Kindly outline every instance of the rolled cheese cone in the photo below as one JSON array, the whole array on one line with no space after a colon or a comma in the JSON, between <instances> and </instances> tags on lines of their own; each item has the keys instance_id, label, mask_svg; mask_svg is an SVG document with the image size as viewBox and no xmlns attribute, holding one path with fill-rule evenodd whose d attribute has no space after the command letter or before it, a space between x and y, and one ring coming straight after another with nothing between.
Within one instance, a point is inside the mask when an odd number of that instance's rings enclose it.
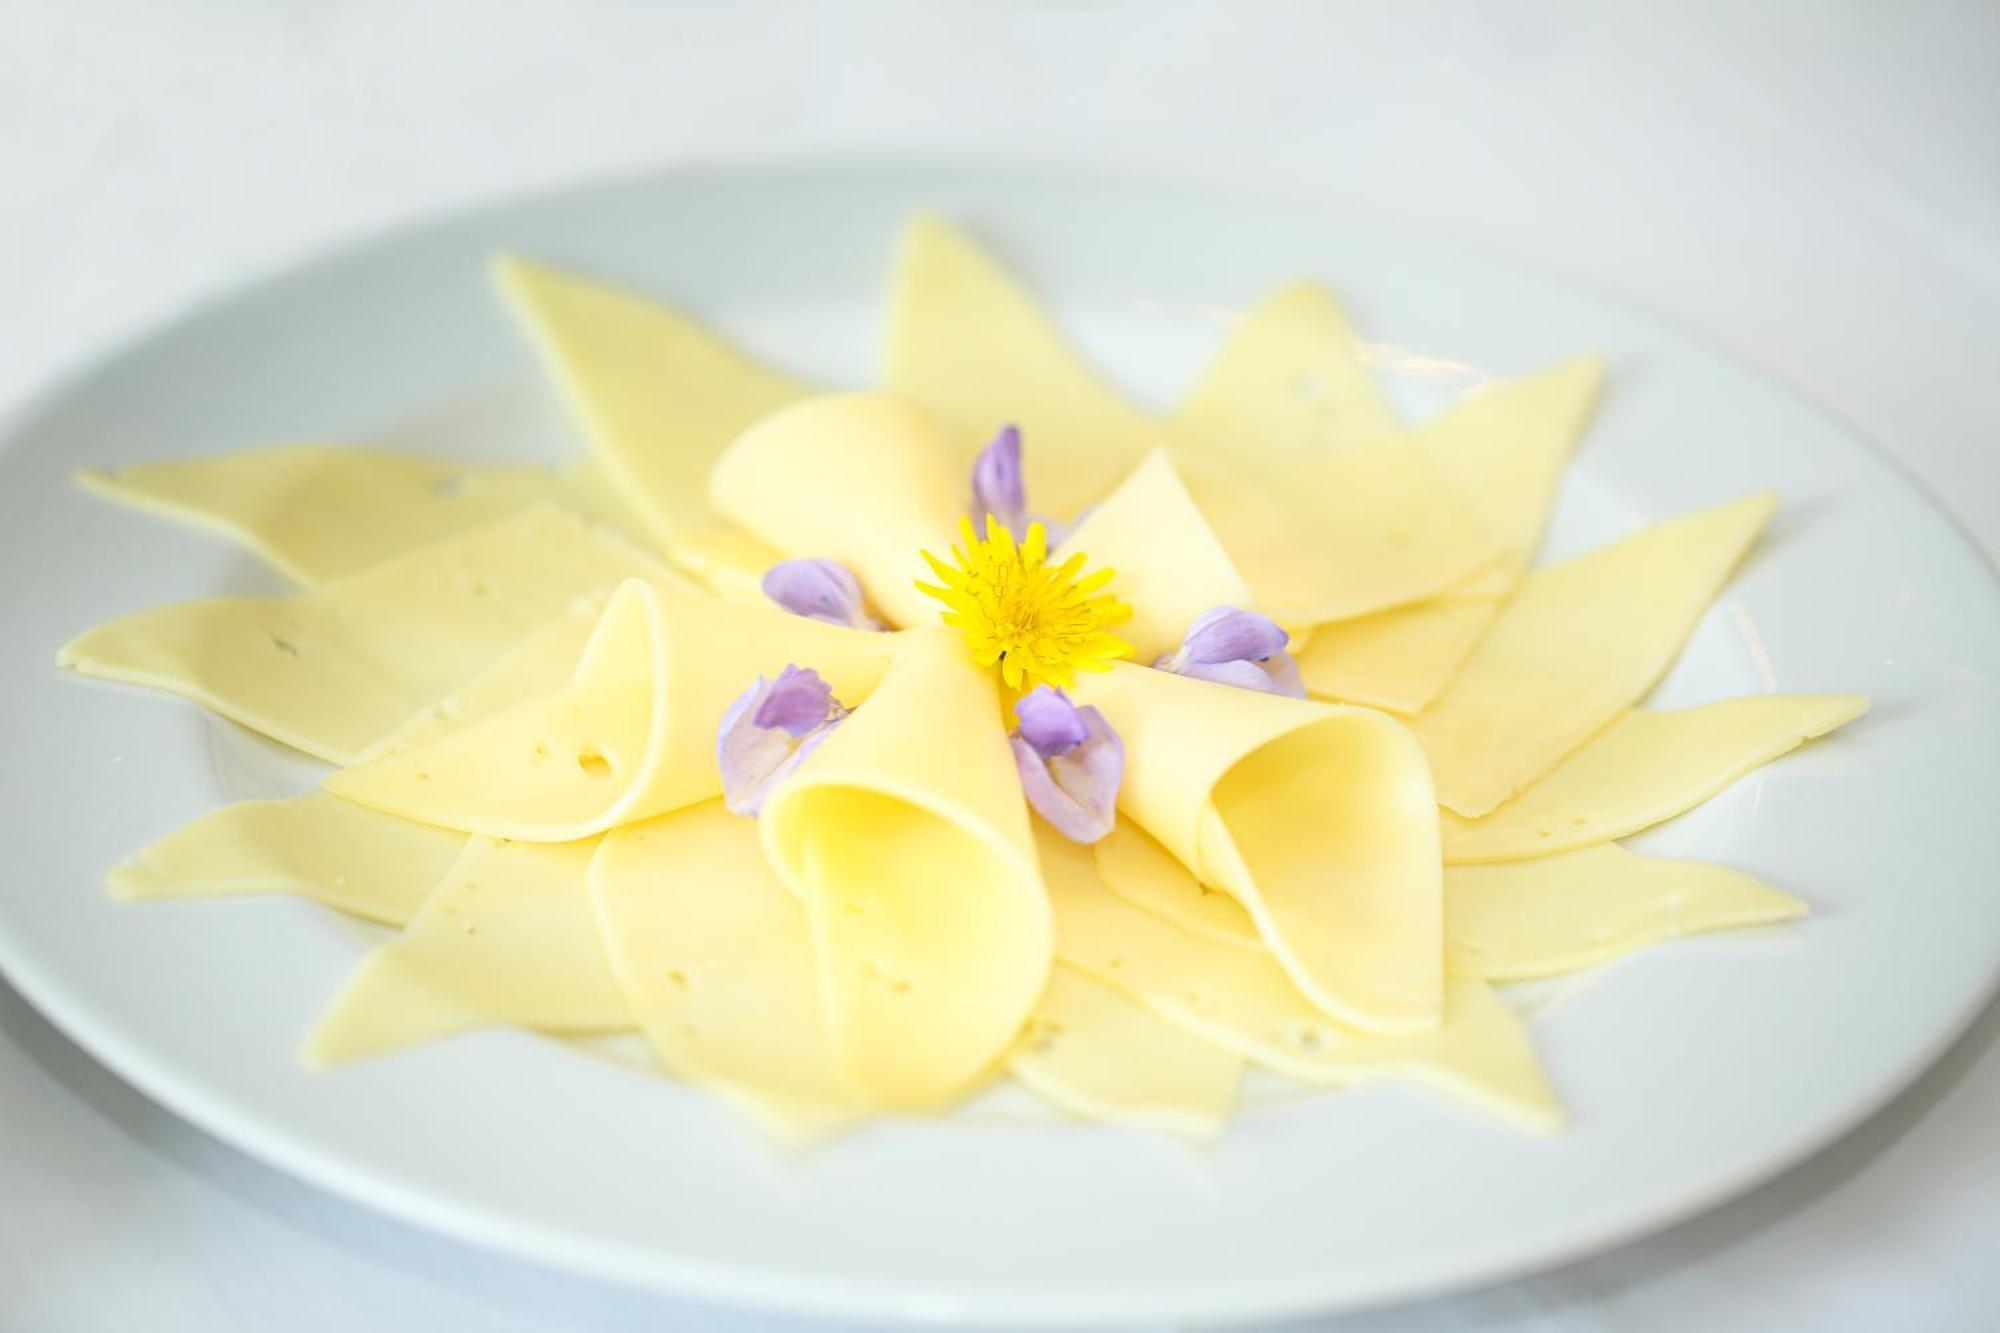
<instances>
[{"instance_id":1,"label":"rolled cheese cone","mask_svg":"<svg viewBox=\"0 0 2000 1333\"><path fill-rule=\"evenodd\" d=\"M1004 1055L1043 991L1051 959L1051 917L994 676L972 664L958 635L939 628L908 632L876 693L822 743L794 776L768 797L761 818L764 849L774 870L808 907L836 1058L858 1096L876 1105L928 1108L966 1089Z\"/></svg>"},{"instance_id":2,"label":"rolled cheese cone","mask_svg":"<svg viewBox=\"0 0 2000 1333\"><path fill-rule=\"evenodd\" d=\"M1204 881L1233 893L1249 911L1279 962L1313 1004L1335 1019L1370 1033L1426 1031L1440 1020L1443 992L1441 865L1436 805L1423 754L1405 727L1383 714L1191 680L1121 663L1107 673L1081 676L1071 692L1078 704L1099 707L1124 741L1128 761L1118 806Z\"/></svg>"},{"instance_id":3,"label":"rolled cheese cone","mask_svg":"<svg viewBox=\"0 0 2000 1333\"><path fill-rule=\"evenodd\" d=\"M715 751L718 726L728 706L763 675L774 675L790 664L816 669L849 707L866 697L887 668L892 636L836 627L765 607L742 605L671 585L634 580L623 585L608 604L569 684L513 705L421 745L336 773L325 789L360 804L429 824L497 837L539 842L567 842L718 795L723 790Z\"/></svg>"},{"instance_id":4,"label":"rolled cheese cone","mask_svg":"<svg viewBox=\"0 0 2000 1333\"><path fill-rule=\"evenodd\" d=\"M710 475L710 500L717 510L756 537L793 558L827 558L846 564L859 578L875 607L899 627L937 623L940 606L915 589L917 580L933 580L920 552L947 556L971 494L964 452L926 411L885 393L847 393L815 397L760 421L729 446Z\"/></svg>"}]
</instances>

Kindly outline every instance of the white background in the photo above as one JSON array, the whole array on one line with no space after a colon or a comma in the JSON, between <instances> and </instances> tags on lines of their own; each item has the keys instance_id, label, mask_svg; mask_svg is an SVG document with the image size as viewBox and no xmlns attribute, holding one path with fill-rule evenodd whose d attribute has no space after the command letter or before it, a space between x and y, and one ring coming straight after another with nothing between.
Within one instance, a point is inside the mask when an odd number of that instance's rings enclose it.
<instances>
[{"instance_id":1,"label":"white background","mask_svg":"<svg viewBox=\"0 0 2000 1333\"><path fill-rule=\"evenodd\" d=\"M104 3L100 0L0 0L0 412L91 355L213 291L402 221L505 193L674 164L832 156L1066 162L1315 192L1519 255L1668 314L1811 396L1910 466L1992 555L2000 549L2000 7L1989 3L1674 5L985 4L651 4L602 2ZM537 1330L806 1327L556 1277L412 1230L294 1184L159 1110L80 1053L0 984L0 1330ZM1705 1218L1564 1271L1326 1328L1975 1329L2000 1318L2000 1012L1989 1012L1939 1067L1867 1127L1786 1177Z\"/></svg>"}]
</instances>

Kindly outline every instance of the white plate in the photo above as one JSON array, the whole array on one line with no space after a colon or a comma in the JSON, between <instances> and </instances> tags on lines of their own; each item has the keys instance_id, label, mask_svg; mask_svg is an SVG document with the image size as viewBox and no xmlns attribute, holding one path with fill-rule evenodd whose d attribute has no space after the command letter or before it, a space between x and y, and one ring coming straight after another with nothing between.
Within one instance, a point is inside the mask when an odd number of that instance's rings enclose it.
<instances>
[{"instance_id":1,"label":"white plate","mask_svg":"<svg viewBox=\"0 0 2000 1333\"><path fill-rule=\"evenodd\" d=\"M2000 733L2000 602L1990 572L1907 479L1841 428L1670 327L1508 265L1299 205L1159 187L1035 176L848 171L663 177L502 206L341 255L212 306L109 359L19 420L0 453L0 678L8 720L0 780L8 830L0 964L32 1002L110 1066L177 1111L263 1159L395 1213L550 1264L722 1298L825 1313L1069 1324L1278 1316L1403 1297L1549 1264L1662 1225L1765 1178L1857 1123L1935 1058L1992 992L2000 957L2000 822L1991 817ZM1529 1138L1403 1088L1260 1100L1219 1147L1199 1154L1058 1120L1015 1093L938 1123L886 1123L799 1160L776 1157L699 1094L520 1032L483 1033L322 1077L293 1064L294 1044L366 945L357 931L306 903L274 899L117 907L97 889L107 863L219 802L297 779L266 747L162 697L58 679L53 651L73 632L129 608L272 583L243 555L75 493L71 469L305 438L393 437L468 454L552 454L575 446L483 275L486 255L504 245L659 289L788 367L842 384L870 377L889 243L902 216L927 205L962 217L1024 269L1101 359L1142 396L1166 403L1244 305L1282 278L1311 273L1339 286L1410 407L1589 348L1610 354L1611 392L1566 485L1551 549L1568 552L1677 511L1770 487L1786 499L1774 532L1705 623L1661 698L1680 703L1760 689L1871 692L1876 711L1848 732L1772 766L1646 842L1743 866L1807 897L1818 910L1804 926L1661 947L1560 991L1533 1031L1576 1124L1559 1139Z\"/></svg>"}]
</instances>

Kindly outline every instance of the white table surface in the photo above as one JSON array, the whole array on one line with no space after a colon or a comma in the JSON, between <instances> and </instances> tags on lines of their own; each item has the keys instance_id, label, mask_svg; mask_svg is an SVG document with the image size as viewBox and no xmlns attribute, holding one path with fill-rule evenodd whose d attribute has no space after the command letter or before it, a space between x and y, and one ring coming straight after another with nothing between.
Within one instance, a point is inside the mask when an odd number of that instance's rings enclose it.
<instances>
[{"instance_id":1,"label":"white table surface","mask_svg":"<svg viewBox=\"0 0 2000 1333\"><path fill-rule=\"evenodd\" d=\"M847 155L1066 162L1312 191L1524 256L1672 316L1798 387L1908 464L1992 555L2000 549L2000 8L1988 3L1610 7L1573 3L1338 7L1323 4L695 5L530 2L255 4L0 0L0 412L112 341L159 321L205 293L383 227L479 199L604 174L686 163ZM118 1081L0 985L0 1330L562 1330L814 1327L678 1303L547 1273L409 1228L297 1184L188 1126ZM1342 1329L1975 1329L2000 1318L2000 1011L1990 1011L1938 1067L1870 1124L1799 1169L1711 1215L1553 1274L1324 1326Z\"/></svg>"}]
</instances>

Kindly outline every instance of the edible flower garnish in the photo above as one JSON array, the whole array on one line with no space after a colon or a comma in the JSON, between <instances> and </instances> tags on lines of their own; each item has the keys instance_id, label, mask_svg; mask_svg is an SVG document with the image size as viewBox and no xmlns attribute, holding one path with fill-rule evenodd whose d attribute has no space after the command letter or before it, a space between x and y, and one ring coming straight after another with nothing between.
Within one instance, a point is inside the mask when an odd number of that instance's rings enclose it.
<instances>
[{"instance_id":1,"label":"edible flower garnish","mask_svg":"<svg viewBox=\"0 0 2000 1333\"><path fill-rule=\"evenodd\" d=\"M1095 843L1110 833L1116 823L1115 804L1126 761L1122 741L1097 707L1077 708L1060 689L1041 685L1022 698L1014 708L1019 725L1010 737L1025 795L1033 808L1059 832L1076 843Z\"/></svg>"},{"instance_id":2,"label":"edible flower garnish","mask_svg":"<svg viewBox=\"0 0 2000 1333\"><path fill-rule=\"evenodd\" d=\"M1227 606L1207 610L1192 623L1177 651L1157 658L1155 668L1198 679L1297 698L1308 696L1295 659L1288 653L1289 634L1266 616Z\"/></svg>"},{"instance_id":3,"label":"edible flower garnish","mask_svg":"<svg viewBox=\"0 0 2000 1333\"><path fill-rule=\"evenodd\" d=\"M1022 458L1022 441L1018 426L1007 424L976 458L972 470L972 500L970 515L976 533L982 538L987 536L989 519L996 521L1018 541L1024 540L1029 521Z\"/></svg>"},{"instance_id":4,"label":"edible flower garnish","mask_svg":"<svg viewBox=\"0 0 2000 1333\"><path fill-rule=\"evenodd\" d=\"M770 791L798 768L809 754L850 712L835 699L829 685L814 671L789 664L772 680L759 676L755 684L728 707L717 731L717 756L727 808L737 814L757 815Z\"/></svg>"},{"instance_id":5,"label":"edible flower garnish","mask_svg":"<svg viewBox=\"0 0 2000 1333\"><path fill-rule=\"evenodd\" d=\"M923 551L922 555L943 586L918 582L918 589L947 607L942 622L961 631L979 665L998 666L1005 683L1013 689L1071 685L1078 671L1107 671L1114 660L1129 655L1132 647L1107 631L1130 617L1130 608L1103 590L1116 574L1108 568L1082 575L1086 556L1074 553L1057 566L1048 564L1047 534L1041 522L1031 522L1020 543L997 521L987 525L987 536L977 536L969 518L960 523L961 546L953 547L954 564Z\"/></svg>"},{"instance_id":6,"label":"edible flower garnish","mask_svg":"<svg viewBox=\"0 0 2000 1333\"><path fill-rule=\"evenodd\" d=\"M844 564L828 559L794 559L772 566L763 577L761 588L767 597L792 614L850 628L879 632L885 626L867 611L863 591L857 578Z\"/></svg>"}]
</instances>

